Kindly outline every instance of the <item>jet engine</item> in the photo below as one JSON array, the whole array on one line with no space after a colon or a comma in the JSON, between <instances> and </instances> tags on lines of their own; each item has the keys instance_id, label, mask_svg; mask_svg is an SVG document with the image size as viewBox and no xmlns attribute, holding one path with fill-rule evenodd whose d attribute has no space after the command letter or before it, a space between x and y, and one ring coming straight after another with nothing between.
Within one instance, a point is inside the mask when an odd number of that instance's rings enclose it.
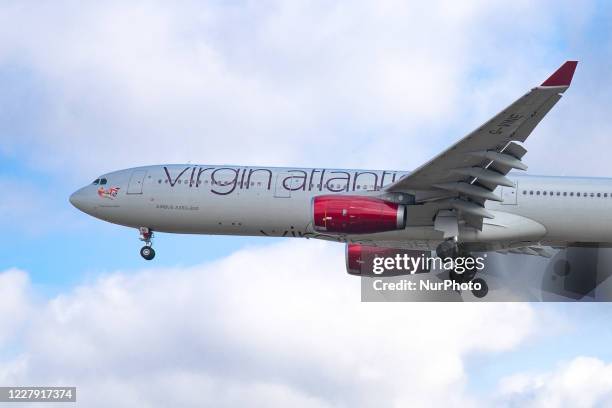
<instances>
[{"instance_id":1,"label":"jet engine","mask_svg":"<svg viewBox=\"0 0 612 408\"><path fill-rule=\"evenodd\" d=\"M404 205L393 203L374 197L335 195L316 196L312 201L313 213L313 226L316 231L322 232L348 234L359 234L374 233L404 229L406 225L406 210Z\"/></svg>"},{"instance_id":2,"label":"jet engine","mask_svg":"<svg viewBox=\"0 0 612 408\"><path fill-rule=\"evenodd\" d=\"M354 244L347 243L346 248L346 263L347 273L358 276L395 276L429 272L430 268L425 259L431 256L431 251L410 250ZM390 259L394 260L385 265L383 261L375 262L376 258ZM380 270L384 267L384 271Z\"/></svg>"}]
</instances>

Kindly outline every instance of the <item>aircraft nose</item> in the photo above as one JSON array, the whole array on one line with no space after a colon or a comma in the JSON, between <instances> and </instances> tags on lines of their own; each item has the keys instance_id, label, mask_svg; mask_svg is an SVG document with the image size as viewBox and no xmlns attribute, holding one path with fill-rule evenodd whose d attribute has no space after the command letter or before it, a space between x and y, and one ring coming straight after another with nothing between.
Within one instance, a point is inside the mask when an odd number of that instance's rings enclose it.
<instances>
[{"instance_id":1,"label":"aircraft nose","mask_svg":"<svg viewBox=\"0 0 612 408\"><path fill-rule=\"evenodd\" d=\"M78 209L82 209L84 201L83 193L82 189L80 189L70 195L69 200L72 205Z\"/></svg>"},{"instance_id":2,"label":"aircraft nose","mask_svg":"<svg viewBox=\"0 0 612 408\"><path fill-rule=\"evenodd\" d=\"M71 194L69 198L70 203L74 206L74 207L79 208L79 200L77 192L76 192L72 194Z\"/></svg>"},{"instance_id":3,"label":"aircraft nose","mask_svg":"<svg viewBox=\"0 0 612 408\"><path fill-rule=\"evenodd\" d=\"M85 188L82 188L70 195L69 200L72 205L78 209L84 212L89 213L91 210L91 199L89 198Z\"/></svg>"}]
</instances>

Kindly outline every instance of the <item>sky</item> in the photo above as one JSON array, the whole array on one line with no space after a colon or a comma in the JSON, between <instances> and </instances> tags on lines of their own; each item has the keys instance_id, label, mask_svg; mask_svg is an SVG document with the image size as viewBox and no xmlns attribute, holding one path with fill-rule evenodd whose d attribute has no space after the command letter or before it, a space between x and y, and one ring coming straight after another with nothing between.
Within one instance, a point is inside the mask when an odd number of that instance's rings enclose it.
<instances>
[{"instance_id":1,"label":"sky","mask_svg":"<svg viewBox=\"0 0 612 408\"><path fill-rule=\"evenodd\" d=\"M612 8L607 2L587 1L427 1L331 1L35 2L6 0L0 6L0 252L0 385L76 385L80 406L349 407L504 406L539 407L612 406L611 307L606 304L546 304L516 303L464 304L360 303L359 280L345 274L343 246L311 240L159 234L155 238L156 259L148 264L139 257L138 231L94 220L70 206L68 195L107 171L147 164L195 163L411 170L465 135L548 76L567 59L580 60L572 86L525 143L530 174L612 177L608 148L612 86Z\"/></svg>"}]
</instances>

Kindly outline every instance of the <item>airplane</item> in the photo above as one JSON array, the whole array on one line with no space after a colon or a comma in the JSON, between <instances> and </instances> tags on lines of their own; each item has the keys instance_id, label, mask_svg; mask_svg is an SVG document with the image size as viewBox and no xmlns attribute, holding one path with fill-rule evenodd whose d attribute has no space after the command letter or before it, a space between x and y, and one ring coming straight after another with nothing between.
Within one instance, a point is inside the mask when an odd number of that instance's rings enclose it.
<instances>
[{"instance_id":1,"label":"airplane","mask_svg":"<svg viewBox=\"0 0 612 408\"><path fill-rule=\"evenodd\" d=\"M578 61L567 61L548 78L471 133L412 172L405 171L178 164L139 167L106 173L72 194L69 199L76 208L101 220L137 229L144 244L139 253L147 261L155 257L152 241L154 232L314 238L340 242L346 244L347 272L354 275L367 275L361 265L368 256L386 253L390 250L405 251L434 251L439 257L490 251L551 257L553 248L612 243L612 179L545 176L533 176L515 173L528 169L522 160L527 151L522 144L569 87Z\"/></svg>"}]
</instances>

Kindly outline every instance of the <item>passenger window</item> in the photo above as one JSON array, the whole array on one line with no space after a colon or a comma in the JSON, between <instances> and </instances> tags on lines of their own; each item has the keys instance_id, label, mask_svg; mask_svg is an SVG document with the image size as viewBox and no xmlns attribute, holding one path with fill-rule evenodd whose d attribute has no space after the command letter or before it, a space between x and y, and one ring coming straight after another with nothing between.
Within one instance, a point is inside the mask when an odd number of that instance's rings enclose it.
<instances>
[{"instance_id":1,"label":"passenger window","mask_svg":"<svg viewBox=\"0 0 612 408\"><path fill-rule=\"evenodd\" d=\"M582 195L578 192L577 194L576 192L576 196L579 197Z\"/></svg>"},{"instance_id":2,"label":"passenger window","mask_svg":"<svg viewBox=\"0 0 612 408\"><path fill-rule=\"evenodd\" d=\"M570 196L572 196L573 198L574 194L573 192L572 192L570 192Z\"/></svg>"},{"instance_id":3,"label":"passenger window","mask_svg":"<svg viewBox=\"0 0 612 408\"><path fill-rule=\"evenodd\" d=\"M540 195L540 191L538 191L537 190L536 195Z\"/></svg>"},{"instance_id":4,"label":"passenger window","mask_svg":"<svg viewBox=\"0 0 612 408\"><path fill-rule=\"evenodd\" d=\"M597 193L597 197L600 198L601 197L601 193Z\"/></svg>"},{"instance_id":5,"label":"passenger window","mask_svg":"<svg viewBox=\"0 0 612 408\"><path fill-rule=\"evenodd\" d=\"M546 196L547 194L547 192L545 191L543 191L543 195Z\"/></svg>"},{"instance_id":6,"label":"passenger window","mask_svg":"<svg viewBox=\"0 0 612 408\"><path fill-rule=\"evenodd\" d=\"M531 190L529 194L532 195L533 195L534 191L533 193L533 189L532 192Z\"/></svg>"},{"instance_id":7,"label":"passenger window","mask_svg":"<svg viewBox=\"0 0 612 408\"><path fill-rule=\"evenodd\" d=\"M525 189L523 192L523 195L526 195L527 193L527 192Z\"/></svg>"},{"instance_id":8,"label":"passenger window","mask_svg":"<svg viewBox=\"0 0 612 408\"><path fill-rule=\"evenodd\" d=\"M563 195L564 197L567 196L567 192L563 192Z\"/></svg>"}]
</instances>

